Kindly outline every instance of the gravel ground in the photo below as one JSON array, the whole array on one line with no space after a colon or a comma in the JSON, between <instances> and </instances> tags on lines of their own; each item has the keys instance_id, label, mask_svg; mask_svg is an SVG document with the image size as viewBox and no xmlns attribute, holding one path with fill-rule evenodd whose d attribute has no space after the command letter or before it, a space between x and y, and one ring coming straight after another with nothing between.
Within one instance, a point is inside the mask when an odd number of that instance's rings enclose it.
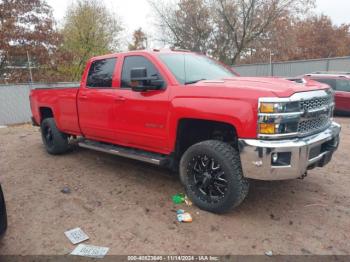
<instances>
[{"instance_id":1,"label":"gravel ground","mask_svg":"<svg viewBox=\"0 0 350 262\"><path fill-rule=\"evenodd\" d=\"M9 225L8 231L0 243L0 254L42 255L67 254L75 247L65 238L64 231L80 226L91 237L86 243L110 248L110 254L262 254L270 250L275 254L350 254L350 177L349 172L350 162L350 118L336 118L343 126L340 146L331 163L324 168L312 170L306 179L277 182L252 182L248 197L240 207L228 214L216 215L200 210L195 207L173 206L170 195L183 191L178 179L168 171L130 160L78 148L63 156L49 156L43 147L38 129L27 125L0 129L0 177L7 202ZM176 223L176 208L184 208L193 215L193 222L189 224ZM67 186L71 193L65 194L60 191Z\"/></svg>"}]
</instances>

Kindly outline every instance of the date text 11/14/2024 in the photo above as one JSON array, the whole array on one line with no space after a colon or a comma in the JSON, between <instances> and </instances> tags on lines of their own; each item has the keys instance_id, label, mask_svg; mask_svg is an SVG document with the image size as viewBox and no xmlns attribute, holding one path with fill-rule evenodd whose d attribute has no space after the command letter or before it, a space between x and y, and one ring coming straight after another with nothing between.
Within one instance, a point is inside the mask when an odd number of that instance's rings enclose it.
<instances>
[{"instance_id":1,"label":"date text 11/14/2024","mask_svg":"<svg viewBox=\"0 0 350 262\"><path fill-rule=\"evenodd\" d=\"M161 260L168 261L219 261L219 257L215 256L200 255L198 256L184 256L172 255L168 255L166 256L128 256L128 261L163 261Z\"/></svg>"}]
</instances>

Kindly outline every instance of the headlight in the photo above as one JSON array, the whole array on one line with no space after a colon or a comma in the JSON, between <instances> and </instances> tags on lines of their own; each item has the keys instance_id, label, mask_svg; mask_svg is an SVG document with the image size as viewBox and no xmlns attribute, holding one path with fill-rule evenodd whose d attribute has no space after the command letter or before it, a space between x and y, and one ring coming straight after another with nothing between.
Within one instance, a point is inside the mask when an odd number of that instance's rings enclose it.
<instances>
[{"instance_id":1,"label":"headlight","mask_svg":"<svg viewBox=\"0 0 350 262\"><path fill-rule=\"evenodd\" d=\"M271 136L280 135L281 137L286 136L294 135L297 131L298 127L298 123L303 112L301 111L299 101L284 101L280 102L260 101L259 106L258 131L259 135L266 136Z\"/></svg>"},{"instance_id":2,"label":"headlight","mask_svg":"<svg viewBox=\"0 0 350 262\"><path fill-rule=\"evenodd\" d=\"M263 113L274 113L275 111L275 105L279 106L277 105L279 104L267 103L261 103L260 106L260 112Z\"/></svg>"},{"instance_id":3,"label":"headlight","mask_svg":"<svg viewBox=\"0 0 350 262\"><path fill-rule=\"evenodd\" d=\"M279 112L283 110L283 105L280 103L261 103L260 106L260 112L263 113L274 113Z\"/></svg>"},{"instance_id":4,"label":"headlight","mask_svg":"<svg viewBox=\"0 0 350 262\"><path fill-rule=\"evenodd\" d=\"M300 107L299 102L279 102L277 103L261 102L259 108L260 113L282 113L295 112L300 111Z\"/></svg>"}]
</instances>

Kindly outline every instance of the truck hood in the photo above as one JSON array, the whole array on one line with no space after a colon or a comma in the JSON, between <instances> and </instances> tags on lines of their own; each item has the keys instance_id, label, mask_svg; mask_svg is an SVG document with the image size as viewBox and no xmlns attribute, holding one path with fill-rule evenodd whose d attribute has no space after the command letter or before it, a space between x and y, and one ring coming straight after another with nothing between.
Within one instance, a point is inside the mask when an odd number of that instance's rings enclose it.
<instances>
[{"instance_id":1,"label":"truck hood","mask_svg":"<svg viewBox=\"0 0 350 262\"><path fill-rule=\"evenodd\" d=\"M289 97L295 93L329 88L329 86L312 80L305 79L305 83L298 83L283 78L269 77L236 77L219 80L206 80L199 82L194 85L199 86L207 87L212 86L217 86L233 89L241 89L252 91L256 91L259 93L269 93L273 96L280 97Z\"/></svg>"}]
</instances>

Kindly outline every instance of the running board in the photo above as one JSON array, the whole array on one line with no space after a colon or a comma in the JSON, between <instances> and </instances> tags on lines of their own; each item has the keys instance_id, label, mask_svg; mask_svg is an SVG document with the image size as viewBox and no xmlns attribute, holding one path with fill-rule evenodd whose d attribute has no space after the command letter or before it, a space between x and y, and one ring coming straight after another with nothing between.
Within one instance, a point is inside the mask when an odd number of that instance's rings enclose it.
<instances>
[{"instance_id":1,"label":"running board","mask_svg":"<svg viewBox=\"0 0 350 262\"><path fill-rule=\"evenodd\" d=\"M85 148L89 149L119 156L128 158L145 162L160 166L164 166L168 163L168 159L166 156L158 154L140 150L123 147L110 144L102 143L89 140L85 140L78 143L79 146Z\"/></svg>"}]
</instances>

